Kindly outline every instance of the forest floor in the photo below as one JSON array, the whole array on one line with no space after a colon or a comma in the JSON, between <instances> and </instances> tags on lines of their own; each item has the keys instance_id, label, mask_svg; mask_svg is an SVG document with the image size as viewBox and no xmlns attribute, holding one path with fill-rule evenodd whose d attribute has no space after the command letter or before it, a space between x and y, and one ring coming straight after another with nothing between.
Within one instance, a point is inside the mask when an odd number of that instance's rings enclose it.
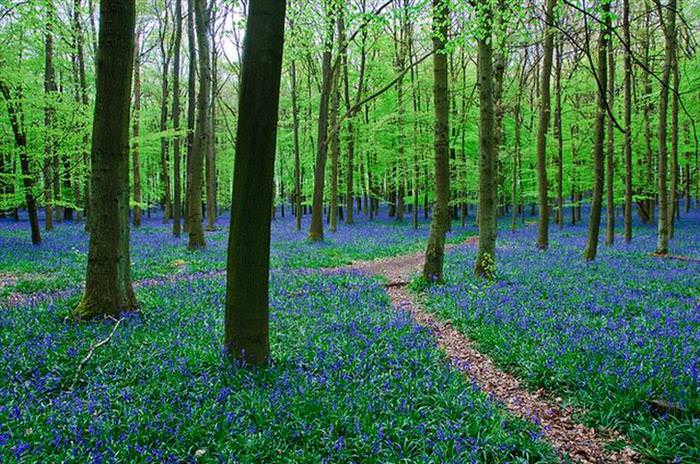
<instances>
[{"instance_id":1,"label":"forest floor","mask_svg":"<svg viewBox=\"0 0 700 464\"><path fill-rule=\"evenodd\" d=\"M358 262L346 268L384 278L387 293L395 309L409 313L417 324L429 330L433 335L439 348L445 352L450 362L478 385L480 389L505 406L508 412L525 420L531 421L541 428L543 437L556 448L562 458L569 457L579 463L592 464L605 462L630 463L639 462L639 455L629 445L616 452L606 449L608 442L627 440L616 431L606 431L606 436L597 433L594 428L577 423L571 406L562 406L562 398L556 398L544 390L530 391L514 376L497 367L491 359L478 350L473 341L452 327L450 321L441 321L427 311L419 301L420 296L410 291L408 287L415 275L421 271L424 260L424 253L415 253L396 257ZM471 237L462 246L474 246L478 245L478 237ZM456 248L453 244L448 250Z\"/></svg>"},{"instance_id":2,"label":"forest floor","mask_svg":"<svg viewBox=\"0 0 700 464\"><path fill-rule=\"evenodd\" d=\"M38 248L28 244L27 222L0 224L0 374L0 462L206 462L229 461L252 462L595 462L697 462L700 458L700 271L700 215L695 213L681 220L671 251L688 260L665 260L651 256L655 238L654 227L636 223L634 243L601 248L597 262L587 265L581 260L586 224L552 229L550 251L534 251L534 228L520 225L515 233L504 223L499 234L497 280L489 285L472 277L476 228L454 224L446 259L446 284L426 289L417 279L429 226L423 221L418 230L385 218L371 222L359 216L357 224L327 234L324 243L309 243L288 217L273 223L271 290L271 343L274 361L267 369L241 369L221 357L226 237L225 217L219 231L207 233L208 249L198 254L184 251L185 239L169 239L168 227L155 217L131 235L133 269L141 310L122 319L75 325L64 317L78 299L85 266L86 236L80 224L60 224Z\"/></svg>"}]
</instances>

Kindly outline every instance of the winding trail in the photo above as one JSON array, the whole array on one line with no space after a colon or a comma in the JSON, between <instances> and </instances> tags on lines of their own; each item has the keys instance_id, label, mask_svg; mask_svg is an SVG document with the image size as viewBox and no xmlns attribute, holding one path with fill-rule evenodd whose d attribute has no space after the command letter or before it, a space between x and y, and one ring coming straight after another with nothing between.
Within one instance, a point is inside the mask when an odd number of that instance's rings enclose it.
<instances>
[{"instance_id":1,"label":"winding trail","mask_svg":"<svg viewBox=\"0 0 700 464\"><path fill-rule=\"evenodd\" d=\"M439 347L444 351L452 363L479 386L483 391L502 404L511 414L532 422L541 427L544 438L553 445L562 457L566 455L577 462L585 464L614 463L624 464L640 462L640 456L628 446L618 452L610 452L605 449L606 442L617 440L626 441L624 436L611 431L604 436L593 429L576 422L573 417L576 412L573 408L562 406L562 398L554 398L542 390L531 392L514 376L498 368L491 359L476 349L475 343L452 327L450 321L440 321L425 310L419 299L406 288L414 274L420 271L424 257L423 252L373 261L362 261L334 270L353 270L386 278L386 290L395 308L409 313L419 325L431 330ZM472 245L478 241L478 237L471 237L465 244L448 247L453 248Z\"/></svg>"}]
</instances>

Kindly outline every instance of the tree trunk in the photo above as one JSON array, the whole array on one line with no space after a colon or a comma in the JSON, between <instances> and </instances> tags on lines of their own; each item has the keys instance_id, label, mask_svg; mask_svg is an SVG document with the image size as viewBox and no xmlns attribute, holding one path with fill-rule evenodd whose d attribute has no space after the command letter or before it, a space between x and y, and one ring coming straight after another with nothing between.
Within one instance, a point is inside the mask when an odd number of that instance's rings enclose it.
<instances>
[{"instance_id":1,"label":"tree trunk","mask_svg":"<svg viewBox=\"0 0 700 464\"><path fill-rule=\"evenodd\" d=\"M654 97L652 94L652 86L649 74L645 72L642 75L642 82L644 94L644 122L646 153L645 165L646 177L646 185L645 194L648 198L646 200L646 214L642 214L642 218L645 223L653 223L655 215L653 154L651 120L652 114L654 107ZM645 0L645 8L644 55L645 68L653 71L651 55L652 41L653 35L651 31L651 22L652 12L650 4L650 0Z\"/></svg>"},{"instance_id":2,"label":"tree trunk","mask_svg":"<svg viewBox=\"0 0 700 464\"><path fill-rule=\"evenodd\" d=\"M168 118L169 86L168 75L170 68L170 61L169 50L165 43L166 37L165 31L163 31L161 37L161 49L162 59L161 64L162 68L161 83L160 129L161 134L165 134L168 128ZM169 142L167 136L161 135L160 142L161 151L160 156L160 163L163 194L162 200L163 206L163 216L162 221L165 225L170 220L172 213L171 205L169 165L168 159L169 151Z\"/></svg>"},{"instance_id":3,"label":"tree trunk","mask_svg":"<svg viewBox=\"0 0 700 464\"><path fill-rule=\"evenodd\" d=\"M247 23L242 64L236 147L236 157L232 196L237 200L233 202L228 250L225 328L225 347L234 358L254 365L266 363L270 357L268 320L270 227L270 205L272 198L277 121L284 32L285 1L277 0L259 0L250 4Z\"/></svg>"},{"instance_id":4,"label":"tree trunk","mask_svg":"<svg viewBox=\"0 0 700 464\"><path fill-rule=\"evenodd\" d=\"M663 25L665 40L665 51L659 99L658 141L659 145L658 158L658 193L659 197L658 236L656 253L660 255L667 255L669 250L670 229L669 225L670 213L667 183L667 166L668 162L667 147L667 124L669 84L675 58L676 36L676 0L670 0L666 8L667 13ZM663 11L660 0L656 0L659 16L663 18Z\"/></svg>"},{"instance_id":5,"label":"tree trunk","mask_svg":"<svg viewBox=\"0 0 700 464\"><path fill-rule=\"evenodd\" d=\"M204 233L202 225L202 194L204 159L208 149L208 129L210 89L209 47L208 38L208 14L205 0L194 0L196 33L198 45L199 84L199 93L197 101L197 110L194 143L190 161L191 169L189 176L191 185L188 202L188 227L189 239L188 248L192 250L204 248L205 244Z\"/></svg>"},{"instance_id":6,"label":"tree trunk","mask_svg":"<svg viewBox=\"0 0 700 464\"><path fill-rule=\"evenodd\" d=\"M539 219L537 241L536 245L538 249L548 249L548 230L549 222L548 199L547 164L546 152L547 148L547 134L550 117L550 76L552 67L554 18L553 12L556 0L547 0L545 10L545 30L543 58L540 81L540 96L541 102L539 116L539 123L537 135L537 166Z\"/></svg>"},{"instance_id":7,"label":"tree trunk","mask_svg":"<svg viewBox=\"0 0 700 464\"><path fill-rule=\"evenodd\" d=\"M606 156L607 160L606 179L607 200L606 211L607 215L605 244L609 246L613 245L615 240L615 214L614 191L614 152L615 148L614 141L614 128L612 115L608 113L607 122L607 131L608 135L607 140ZM607 48L608 83L608 111L612 114L614 105L615 81L615 73L614 52L613 47L610 43ZM612 34L612 25L609 32Z\"/></svg>"},{"instance_id":8,"label":"tree trunk","mask_svg":"<svg viewBox=\"0 0 700 464\"><path fill-rule=\"evenodd\" d=\"M135 40L134 69L134 81L133 85L134 101L134 106L132 118L133 132L132 150L133 166L133 181L134 187L133 196L135 204L133 211L133 224L135 228L141 226L142 214L140 204L142 200L141 195L139 148L140 115L141 107L140 52L140 34L137 33Z\"/></svg>"},{"instance_id":9,"label":"tree trunk","mask_svg":"<svg viewBox=\"0 0 700 464\"><path fill-rule=\"evenodd\" d=\"M349 114L347 124L347 152L346 193L345 199L346 209L346 224L351 225L354 223L353 209L354 189L354 174L355 140L354 123L353 125L354 114ZM346 108L351 109L350 87L349 80L346 35L344 18L341 14L339 18L338 30L341 46L344 87L344 97ZM366 61L366 51L365 47L366 33L363 31L360 59L360 67L358 81L358 87L355 99L355 104L359 103L362 97L363 91L363 85Z\"/></svg>"},{"instance_id":10,"label":"tree trunk","mask_svg":"<svg viewBox=\"0 0 700 464\"><path fill-rule=\"evenodd\" d=\"M182 214L181 209L182 198L181 194L182 190L181 181L181 139L179 134L180 128L180 77L181 55L182 29L182 0L175 0L174 27L175 27L174 46L173 71L173 99L172 106L173 128L175 132L175 136L173 142L174 147L173 154L173 186L174 190L173 195L173 235L179 238L181 234L181 218Z\"/></svg>"},{"instance_id":11,"label":"tree trunk","mask_svg":"<svg viewBox=\"0 0 700 464\"><path fill-rule=\"evenodd\" d=\"M434 82L433 89L435 113L435 189L436 195L429 237L427 246L423 271L423 278L428 282L442 282L445 238L449 225L449 180L450 173L449 166L449 96L446 48L448 29L449 10L447 0L433 0L433 49L435 53L433 59L433 66Z\"/></svg>"},{"instance_id":12,"label":"tree trunk","mask_svg":"<svg viewBox=\"0 0 700 464\"><path fill-rule=\"evenodd\" d=\"M185 232L189 233L190 227L190 218L189 209L192 186L192 164L195 135L196 113L196 77L197 53L194 26L194 0L187 0L188 4L188 11L187 30L189 57L188 80L188 98L187 121L187 142L186 159L186 187L184 207L184 228Z\"/></svg>"},{"instance_id":13,"label":"tree trunk","mask_svg":"<svg viewBox=\"0 0 700 464\"><path fill-rule=\"evenodd\" d=\"M84 48L84 39L80 16L81 4L81 0L74 0L73 17L73 25L75 38L77 66L78 70L79 92L77 99L82 107L86 109L89 105ZM81 171L83 175L82 185L75 185L76 192L79 192L82 187L83 213L78 210L77 215L77 220L82 220L81 216L85 217L89 214L88 210L89 198L90 194L89 189L90 178L89 171L89 156L88 149L90 145L89 135L87 131L84 131L83 140L83 146L81 147L82 167ZM78 199L76 195L76 203L78 203Z\"/></svg>"},{"instance_id":14,"label":"tree trunk","mask_svg":"<svg viewBox=\"0 0 700 464\"><path fill-rule=\"evenodd\" d=\"M34 175L32 172L27 152L27 142L26 129L24 125L24 111L22 107L22 96L19 89L14 96L9 87L0 79L0 91L5 99L8 110L8 114L13 131L16 147L19 151L20 165L20 170L25 196L25 201L29 215L32 244L37 245L41 243L41 237L36 200L33 193L34 185ZM17 217L17 211L14 216Z\"/></svg>"},{"instance_id":15,"label":"tree trunk","mask_svg":"<svg viewBox=\"0 0 700 464\"><path fill-rule=\"evenodd\" d=\"M584 254L585 261L592 261L596 259L600 227L602 200L604 185L604 154L606 109L608 72L607 67L607 48L609 44L610 22L609 15L610 3L602 2L602 18L598 42L598 67L597 74L598 78L597 107L594 135L594 182L589 223L587 244Z\"/></svg>"},{"instance_id":16,"label":"tree trunk","mask_svg":"<svg viewBox=\"0 0 700 464\"><path fill-rule=\"evenodd\" d=\"M44 157L45 228L48 232L53 229L52 204L52 167L51 163L56 154L55 142L53 133L54 129L55 109L53 99L57 89L55 81L55 72L53 62L53 26L55 19L55 9L52 0L47 0L46 5L45 61L44 72L44 91L46 101L44 105L45 144Z\"/></svg>"},{"instance_id":17,"label":"tree trunk","mask_svg":"<svg viewBox=\"0 0 700 464\"><path fill-rule=\"evenodd\" d=\"M294 158L294 195L295 217L296 231L301 230L302 222L301 177L300 147L299 136L299 112L297 98L296 62L292 57L291 64L291 92L292 106L293 128ZM293 28L292 24L289 29Z\"/></svg>"},{"instance_id":18,"label":"tree trunk","mask_svg":"<svg viewBox=\"0 0 700 464\"><path fill-rule=\"evenodd\" d=\"M492 142L495 128L494 100L493 91L493 72L492 27L493 13L489 2L482 0L483 3L479 12L480 23L482 30L477 42L479 94L480 107L479 142L479 178L478 211L479 243L475 267L475 276L493 280L495 276L495 254L497 201L494 195L493 183L497 182L496 173L496 159L495 148Z\"/></svg>"},{"instance_id":19,"label":"tree trunk","mask_svg":"<svg viewBox=\"0 0 700 464\"><path fill-rule=\"evenodd\" d=\"M563 192L563 144L562 121L562 102L561 79L563 60L563 43L560 38L557 42L557 56L555 68L555 105L554 128L557 145L557 206L556 221L560 229L564 227Z\"/></svg>"},{"instance_id":20,"label":"tree trunk","mask_svg":"<svg viewBox=\"0 0 700 464\"><path fill-rule=\"evenodd\" d=\"M625 73L624 76L624 113L625 145L624 149L625 155L625 208L624 212L625 234L625 242L628 243L632 241L632 224L633 178L631 125L632 103L632 88L631 39L629 19L630 11L629 4L629 0L623 0L623 38L626 45L624 64Z\"/></svg>"},{"instance_id":21,"label":"tree trunk","mask_svg":"<svg viewBox=\"0 0 700 464\"><path fill-rule=\"evenodd\" d=\"M128 160L129 156L129 121L131 86L134 56L135 0L101 0L100 5L100 19L95 108L93 126L91 157L93 171L91 181L90 234L85 292L80 303L72 312L77 319L85 319L105 314L114 315L136 308L136 301L132 286L130 273Z\"/></svg>"},{"instance_id":22,"label":"tree trunk","mask_svg":"<svg viewBox=\"0 0 700 464\"><path fill-rule=\"evenodd\" d=\"M329 229L332 233L337 231L338 211L338 187L339 165L339 155L340 143L338 131L334 131L330 140L331 150L331 177L329 211ZM339 100L340 98L338 86L338 73L336 72L333 78L333 83L330 124L331 128L336 128L338 124Z\"/></svg>"},{"instance_id":23,"label":"tree trunk","mask_svg":"<svg viewBox=\"0 0 700 464\"><path fill-rule=\"evenodd\" d=\"M419 155L418 136L421 131L417 115L419 114L420 106L418 92L417 73L416 68L412 66L410 72L410 77L412 96L412 105L414 122L413 123L413 139L412 180L413 200L412 223L413 229L417 231L419 224L419 186L420 176ZM413 38L413 26L409 23L408 28L407 43L409 59L413 60L414 51Z\"/></svg>"},{"instance_id":24,"label":"tree trunk","mask_svg":"<svg viewBox=\"0 0 700 464\"><path fill-rule=\"evenodd\" d=\"M670 192L670 199L668 225L669 231L669 239L674 239L676 214L679 210L678 192L679 183L679 164L678 160L679 148L678 140L679 134L678 112L679 108L679 72L677 56L674 56L673 71L673 82L672 87L673 91L671 107L671 154L670 179L671 183ZM678 55L675 51L673 55Z\"/></svg>"},{"instance_id":25,"label":"tree trunk","mask_svg":"<svg viewBox=\"0 0 700 464\"><path fill-rule=\"evenodd\" d=\"M211 71L210 77L211 87L210 118L208 126L208 141L206 157L206 170L205 168L206 180L207 216L207 230L215 230L218 213L217 208L216 151L215 125L216 117L216 98L218 90L217 73L217 51L213 32L212 30Z\"/></svg>"},{"instance_id":26,"label":"tree trunk","mask_svg":"<svg viewBox=\"0 0 700 464\"><path fill-rule=\"evenodd\" d=\"M316 160L314 168L314 187L312 203L312 214L309 239L313 241L323 240L323 203L325 180L325 172L328 149L328 115L330 95L332 90L332 77L331 63L333 42L334 22L330 4L327 4L327 28L322 59L322 83L319 110Z\"/></svg>"}]
</instances>

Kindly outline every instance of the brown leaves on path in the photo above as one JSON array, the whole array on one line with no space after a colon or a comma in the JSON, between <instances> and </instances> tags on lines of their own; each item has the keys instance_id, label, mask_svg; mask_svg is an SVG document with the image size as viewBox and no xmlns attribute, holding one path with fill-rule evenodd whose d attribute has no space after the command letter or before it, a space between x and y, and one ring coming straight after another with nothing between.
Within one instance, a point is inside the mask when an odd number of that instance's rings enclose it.
<instances>
[{"instance_id":1,"label":"brown leaves on path","mask_svg":"<svg viewBox=\"0 0 700 464\"><path fill-rule=\"evenodd\" d=\"M387 291L394 307L409 313L418 324L432 331L438 345L446 354L450 361L479 386L483 391L502 404L511 414L535 423L541 428L543 436L559 453L562 457L566 455L577 462L587 464L609 463L613 462L623 464L640 462L640 456L628 446L620 451L613 452L605 449L606 442L615 441L626 441L622 434L606 431L605 438L594 429L576 422L573 408L563 406L560 398L553 398L542 390L530 391L514 376L498 368L490 358L479 351L471 340L451 326L450 321L440 321L428 312L406 288L412 276L420 270L425 256L422 252L373 261L362 261L335 270L355 270L385 278ZM465 244L474 246L478 241L478 237L470 237ZM446 247L453 249L461 244Z\"/></svg>"}]
</instances>

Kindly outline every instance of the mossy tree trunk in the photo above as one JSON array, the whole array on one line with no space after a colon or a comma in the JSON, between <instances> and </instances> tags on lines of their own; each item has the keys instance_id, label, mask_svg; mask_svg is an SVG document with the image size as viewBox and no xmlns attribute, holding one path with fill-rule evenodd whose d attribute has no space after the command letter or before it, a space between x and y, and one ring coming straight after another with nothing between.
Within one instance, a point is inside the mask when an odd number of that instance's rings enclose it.
<instances>
[{"instance_id":1,"label":"mossy tree trunk","mask_svg":"<svg viewBox=\"0 0 700 464\"><path fill-rule=\"evenodd\" d=\"M136 301L132 286L130 271L129 226L129 128L130 102L135 41L135 0L102 0L100 4L100 19L95 108L93 123L91 158L92 168L89 225L90 234L85 292L80 303L72 312L77 319L86 319L102 315L116 315L124 311L136 309Z\"/></svg>"}]
</instances>

